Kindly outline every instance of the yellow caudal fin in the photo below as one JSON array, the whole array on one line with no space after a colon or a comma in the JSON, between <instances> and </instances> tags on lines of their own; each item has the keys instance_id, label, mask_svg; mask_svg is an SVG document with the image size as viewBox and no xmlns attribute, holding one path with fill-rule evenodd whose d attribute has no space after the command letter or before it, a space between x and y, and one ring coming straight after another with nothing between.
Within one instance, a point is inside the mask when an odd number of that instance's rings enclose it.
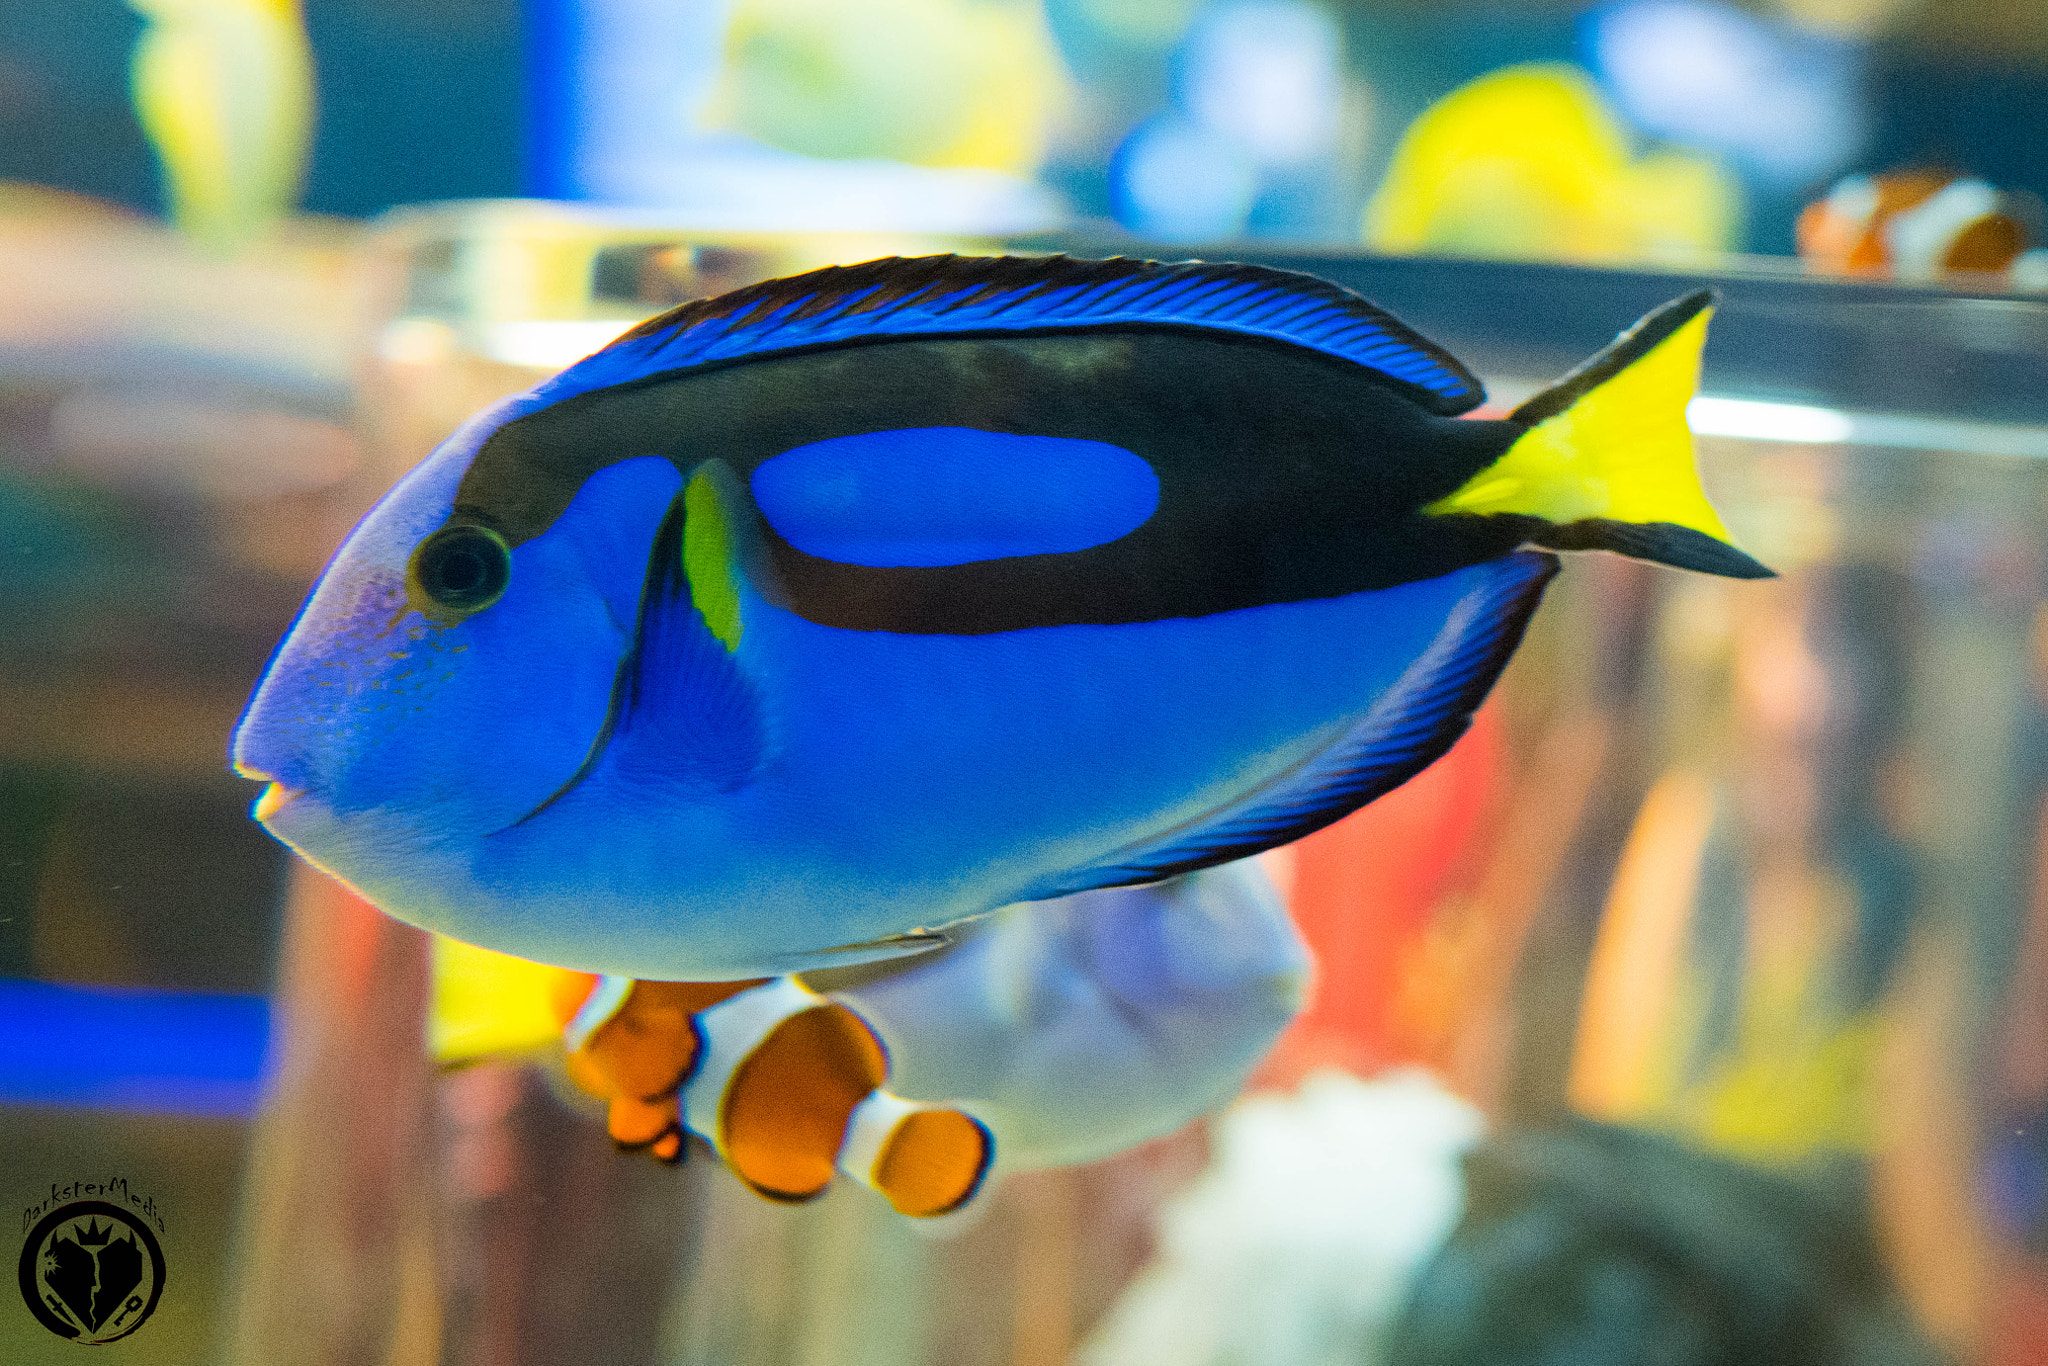
<instances>
[{"instance_id":1,"label":"yellow caudal fin","mask_svg":"<svg viewBox=\"0 0 2048 1366\"><path fill-rule=\"evenodd\" d=\"M1579 368L1517 409L1509 419L1528 428L1499 458L1450 495L1423 509L1430 515L1508 516L1531 519L1530 541L1557 549L1605 549L1682 568L1737 578L1771 577L1773 572L1736 547L1700 485L1686 409L1697 387L1701 355L1715 297L1703 290L1660 307Z\"/></svg>"}]
</instances>

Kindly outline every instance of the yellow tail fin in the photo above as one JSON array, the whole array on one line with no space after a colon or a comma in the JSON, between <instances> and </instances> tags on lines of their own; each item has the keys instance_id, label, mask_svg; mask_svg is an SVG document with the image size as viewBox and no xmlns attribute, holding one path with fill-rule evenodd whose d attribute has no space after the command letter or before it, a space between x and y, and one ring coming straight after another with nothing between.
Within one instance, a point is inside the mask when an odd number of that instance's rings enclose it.
<instances>
[{"instance_id":1,"label":"yellow tail fin","mask_svg":"<svg viewBox=\"0 0 2048 1366\"><path fill-rule=\"evenodd\" d=\"M1695 391L1714 294L1703 290L1660 307L1568 376L1522 405L1509 418L1529 428L1503 455L1459 489L1424 510L1433 515L1515 516L1535 519L1529 540L1558 549L1606 549L1683 568L1739 578L1771 577L1773 572L1737 548L1700 486L1685 410Z\"/></svg>"}]
</instances>

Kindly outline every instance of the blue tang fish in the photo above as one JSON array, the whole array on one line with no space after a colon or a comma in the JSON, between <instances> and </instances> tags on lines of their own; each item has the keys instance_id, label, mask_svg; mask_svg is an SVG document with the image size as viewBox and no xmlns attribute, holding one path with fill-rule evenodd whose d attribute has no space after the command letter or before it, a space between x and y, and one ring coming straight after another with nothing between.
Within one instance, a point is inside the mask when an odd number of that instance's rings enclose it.
<instances>
[{"instance_id":1,"label":"blue tang fish","mask_svg":"<svg viewBox=\"0 0 2048 1366\"><path fill-rule=\"evenodd\" d=\"M273 660L233 739L239 771L270 784L254 813L276 836L398 918L531 960L640 979L729 980L887 959L943 944L943 927L1018 902L1161 879L1293 841L1399 784L1447 749L1506 663L1564 549L1602 549L1732 577L1770 573L1734 547L1699 487L1685 418L1713 298L1704 292L1669 304L1505 420L1460 419L1484 394L1459 362L1365 300L1316 278L1242 265L940 256L831 268L684 305L468 423L395 486L346 540Z\"/></svg>"}]
</instances>

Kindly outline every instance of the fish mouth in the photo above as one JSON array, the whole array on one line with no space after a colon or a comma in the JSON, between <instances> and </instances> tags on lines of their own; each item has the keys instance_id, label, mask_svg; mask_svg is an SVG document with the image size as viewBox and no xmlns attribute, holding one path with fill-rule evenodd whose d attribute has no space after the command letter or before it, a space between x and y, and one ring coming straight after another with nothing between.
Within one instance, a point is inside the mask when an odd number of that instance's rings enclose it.
<instances>
[{"instance_id":1,"label":"fish mouth","mask_svg":"<svg viewBox=\"0 0 2048 1366\"><path fill-rule=\"evenodd\" d=\"M233 766L242 777L267 784L259 795L251 810L252 818L260 823L266 823L287 805L306 795L306 789L291 787L252 765L238 762Z\"/></svg>"},{"instance_id":2,"label":"fish mouth","mask_svg":"<svg viewBox=\"0 0 2048 1366\"><path fill-rule=\"evenodd\" d=\"M252 808L252 817L260 823L266 823L287 805L305 795L305 790L290 788L279 782L272 781L263 791Z\"/></svg>"}]
</instances>

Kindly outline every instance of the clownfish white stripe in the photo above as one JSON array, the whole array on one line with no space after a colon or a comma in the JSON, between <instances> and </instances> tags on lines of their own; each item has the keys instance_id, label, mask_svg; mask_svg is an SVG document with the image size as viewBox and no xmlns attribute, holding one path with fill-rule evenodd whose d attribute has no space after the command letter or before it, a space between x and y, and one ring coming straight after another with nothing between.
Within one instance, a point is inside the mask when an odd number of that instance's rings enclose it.
<instances>
[{"instance_id":1,"label":"clownfish white stripe","mask_svg":"<svg viewBox=\"0 0 2048 1366\"><path fill-rule=\"evenodd\" d=\"M871 1188L881 1190L876 1177L876 1167L899 1124L913 1114L932 1107L908 1101L877 1088L851 1112L837 1161L838 1170Z\"/></svg>"},{"instance_id":2,"label":"clownfish white stripe","mask_svg":"<svg viewBox=\"0 0 2048 1366\"><path fill-rule=\"evenodd\" d=\"M580 1052L595 1031L616 1016L625 1004L632 991L635 978L604 974L598 981L563 1030L563 1037L568 1053Z\"/></svg>"},{"instance_id":3,"label":"clownfish white stripe","mask_svg":"<svg viewBox=\"0 0 2048 1366\"><path fill-rule=\"evenodd\" d=\"M697 1064L681 1090L683 1126L708 1140L723 1159L725 1153L723 1114L728 1090L739 1067L785 1020L830 1002L787 975L737 994L695 1015L700 1045Z\"/></svg>"}]
</instances>

